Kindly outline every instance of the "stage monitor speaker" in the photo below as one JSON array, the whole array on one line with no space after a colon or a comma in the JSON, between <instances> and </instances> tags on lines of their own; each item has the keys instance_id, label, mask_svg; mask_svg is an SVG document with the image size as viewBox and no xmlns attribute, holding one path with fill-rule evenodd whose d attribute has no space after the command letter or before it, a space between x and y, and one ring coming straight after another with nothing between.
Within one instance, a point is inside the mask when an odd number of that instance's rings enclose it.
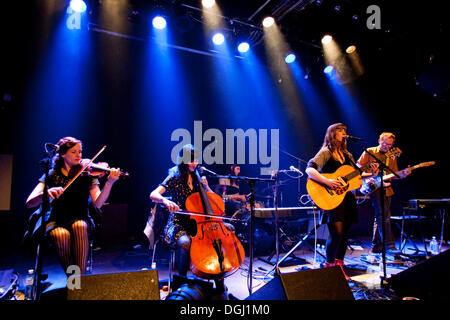
<instances>
[{"instance_id":1,"label":"stage monitor speaker","mask_svg":"<svg viewBox=\"0 0 450 320\"><path fill-rule=\"evenodd\" d=\"M250 296L245 300L354 300L353 294L339 266L334 267L308 270L291 273L283 273L272 280Z\"/></svg>"},{"instance_id":2,"label":"stage monitor speaker","mask_svg":"<svg viewBox=\"0 0 450 320\"><path fill-rule=\"evenodd\" d=\"M157 270L140 271L116 273L92 275L82 275L80 278L80 289L67 289L67 299L70 300L160 300L158 275Z\"/></svg>"},{"instance_id":3,"label":"stage monitor speaker","mask_svg":"<svg viewBox=\"0 0 450 320\"><path fill-rule=\"evenodd\" d=\"M450 275L449 271L450 259L450 250L448 250L421 262L410 268L392 276L388 280L391 287L397 295L404 297L409 296L419 298L425 300L450 300L450 293L449 289L450 285Z\"/></svg>"}]
</instances>

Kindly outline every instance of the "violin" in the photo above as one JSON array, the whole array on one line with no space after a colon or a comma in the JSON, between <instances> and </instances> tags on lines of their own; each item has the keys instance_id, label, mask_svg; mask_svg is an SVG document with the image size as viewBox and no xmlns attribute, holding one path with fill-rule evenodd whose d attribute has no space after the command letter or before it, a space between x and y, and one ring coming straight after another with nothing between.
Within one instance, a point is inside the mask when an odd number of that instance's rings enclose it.
<instances>
[{"instance_id":1,"label":"violin","mask_svg":"<svg viewBox=\"0 0 450 320\"><path fill-rule=\"evenodd\" d=\"M102 166L93 164L93 161L105 150L106 146L103 146L92 159L83 159L80 164L81 168L81 169L77 170L77 172L73 177L66 185L63 189L64 193L68 187L81 175L85 174L85 172L89 172L89 170L85 171L89 168L97 167L96 171L103 171L103 173L107 171L111 171L112 170L108 167L104 165ZM124 173L124 176L130 176L126 173ZM122 173L121 171L121 175L122 177Z\"/></svg>"},{"instance_id":2,"label":"violin","mask_svg":"<svg viewBox=\"0 0 450 320\"><path fill-rule=\"evenodd\" d=\"M245 259L245 250L233 231L230 231L224 224L223 217L225 214L225 207L223 199L217 194L206 191L196 168L194 176L199 187L199 192L193 193L186 199L185 206L187 211L192 212L200 212L204 214L193 215L192 219L196 221L197 231L194 236L191 236L191 247L190 251L191 261L191 270L198 277L210 279L226 275L239 268Z\"/></svg>"},{"instance_id":3,"label":"violin","mask_svg":"<svg viewBox=\"0 0 450 320\"><path fill-rule=\"evenodd\" d=\"M83 174L86 174L93 177L102 177L107 173L111 171L111 168L105 163L100 163L96 164L94 163L90 163L83 172ZM129 173L127 172L120 171L119 177L129 178ZM84 159L80 162L82 163L88 161L91 161L88 159ZM84 166L80 163L81 167L83 167Z\"/></svg>"}]
</instances>

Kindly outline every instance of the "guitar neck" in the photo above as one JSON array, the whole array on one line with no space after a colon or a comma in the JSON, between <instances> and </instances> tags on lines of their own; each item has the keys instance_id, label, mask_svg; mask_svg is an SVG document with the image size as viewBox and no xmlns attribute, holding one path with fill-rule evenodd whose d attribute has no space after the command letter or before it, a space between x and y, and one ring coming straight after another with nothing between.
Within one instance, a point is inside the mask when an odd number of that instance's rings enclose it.
<instances>
[{"instance_id":1,"label":"guitar neck","mask_svg":"<svg viewBox=\"0 0 450 320\"><path fill-rule=\"evenodd\" d=\"M431 162L429 163L424 163L418 164L414 166L410 167L410 169L411 171L421 167L428 166L433 164L435 164ZM392 173L384 176L384 180L390 179L394 177L395 175ZM401 173L404 169L396 172L397 175Z\"/></svg>"},{"instance_id":2,"label":"guitar neck","mask_svg":"<svg viewBox=\"0 0 450 320\"><path fill-rule=\"evenodd\" d=\"M370 168L371 164L371 162L370 162L365 165L358 169L357 169L350 173L345 176L345 179L348 181L356 177L362 173L360 172L363 172ZM386 155L384 154L383 154L379 157L381 161L384 161L386 159Z\"/></svg>"}]
</instances>

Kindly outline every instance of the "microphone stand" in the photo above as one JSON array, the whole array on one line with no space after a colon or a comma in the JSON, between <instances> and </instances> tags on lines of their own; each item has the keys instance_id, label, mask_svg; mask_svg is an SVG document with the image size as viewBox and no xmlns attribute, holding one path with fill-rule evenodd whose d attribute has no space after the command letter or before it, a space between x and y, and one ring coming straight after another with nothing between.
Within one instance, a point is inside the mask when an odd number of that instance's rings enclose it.
<instances>
[{"instance_id":1,"label":"microphone stand","mask_svg":"<svg viewBox=\"0 0 450 320\"><path fill-rule=\"evenodd\" d=\"M32 290L32 300L40 300L41 292L42 268L41 247L41 243L45 235L45 217L46 213L50 210L50 202L48 194L48 181L49 177L50 163L53 157L57 150L47 151L45 158L40 161L44 168L44 173L45 177L42 198L41 210L39 214L40 217L37 219L38 229L36 230L37 238L38 243L37 244L35 262L35 269L33 285Z\"/></svg>"},{"instance_id":2,"label":"microphone stand","mask_svg":"<svg viewBox=\"0 0 450 320\"><path fill-rule=\"evenodd\" d=\"M249 282L248 288L250 296L252 293L252 285L253 263L253 224L255 201L255 182L276 182L276 178L266 179L257 178L241 176L222 175L218 175L210 171L209 172L205 170L205 174L206 173L212 174L216 178L221 179L219 178L228 179L236 179L245 181L249 184L250 188L250 221L249 226L250 224L249 241L249 270L248 272ZM278 217L278 214L275 215Z\"/></svg>"},{"instance_id":3,"label":"microphone stand","mask_svg":"<svg viewBox=\"0 0 450 320\"><path fill-rule=\"evenodd\" d=\"M383 178L384 178L384 169L391 172L398 178L400 178L397 173L384 164L380 159L371 153L358 141L353 140L368 154L380 165L380 170L379 174L381 186L380 184L380 191L381 213L381 218L382 230L381 234L382 244L382 258L383 272L383 276L380 276L381 280L381 285L383 288L387 287L387 283L386 278L387 278L386 271L386 259L385 236L386 232L385 227L385 190Z\"/></svg>"}]
</instances>

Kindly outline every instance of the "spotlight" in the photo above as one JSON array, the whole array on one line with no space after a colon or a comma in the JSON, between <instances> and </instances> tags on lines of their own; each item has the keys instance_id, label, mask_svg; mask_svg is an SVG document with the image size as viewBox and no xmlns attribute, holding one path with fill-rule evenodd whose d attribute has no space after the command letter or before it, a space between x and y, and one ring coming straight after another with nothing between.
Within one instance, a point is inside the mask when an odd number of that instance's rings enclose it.
<instances>
[{"instance_id":1,"label":"spotlight","mask_svg":"<svg viewBox=\"0 0 450 320\"><path fill-rule=\"evenodd\" d=\"M86 10L86 3L82 0L71 0L70 3L70 8L74 11L80 13L85 12Z\"/></svg>"},{"instance_id":2,"label":"spotlight","mask_svg":"<svg viewBox=\"0 0 450 320\"><path fill-rule=\"evenodd\" d=\"M288 64L289 64L295 61L296 57L295 55L291 53L292 54L288 54L285 58L285 62Z\"/></svg>"},{"instance_id":3,"label":"spotlight","mask_svg":"<svg viewBox=\"0 0 450 320\"><path fill-rule=\"evenodd\" d=\"M324 73L328 75L329 75L333 72L334 68L335 67L328 65L330 66L326 66L324 69Z\"/></svg>"},{"instance_id":4,"label":"spotlight","mask_svg":"<svg viewBox=\"0 0 450 320\"><path fill-rule=\"evenodd\" d=\"M215 0L202 0L202 5L206 8L210 8L214 6L215 2Z\"/></svg>"},{"instance_id":5,"label":"spotlight","mask_svg":"<svg viewBox=\"0 0 450 320\"><path fill-rule=\"evenodd\" d=\"M330 35L325 35L321 40L322 44L329 44L332 40L332 36Z\"/></svg>"},{"instance_id":6,"label":"spotlight","mask_svg":"<svg viewBox=\"0 0 450 320\"><path fill-rule=\"evenodd\" d=\"M219 45L223 44L225 39L223 34L221 33L217 33L213 35L212 40L214 44Z\"/></svg>"},{"instance_id":7,"label":"spotlight","mask_svg":"<svg viewBox=\"0 0 450 320\"><path fill-rule=\"evenodd\" d=\"M275 21L273 17L266 17L266 19L265 17L262 23L265 28L269 27L273 25Z\"/></svg>"},{"instance_id":8,"label":"spotlight","mask_svg":"<svg viewBox=\"0 0 450 320\"><path fill-rule=\"evenodd\" d=\"M341 9L342 8L338 5L334 7L334 10L337 12L339 12Z\"/></svg>"},{"instance_id":9,"label":"spotlight","mask_svg":"<svg viewBox=\"0 0 450 320\"><path fill-rule=\"evenodd\" d=\"M153 18L152 23L153 27L157 29L161 30L165 28L167 23L166 24L166 20L161 16L157 16Z\"/></svg>"},{"instance_id":10,"label":"spotlight","mask_svg":"<svg viewBox=\"0 0 450 320\"><path fill-rule=\"evenodd\" d=\"M244 53L248 51L250 47L248 43L246 42L241 42L238 46L238 50L239 52Z\"/></svg>"},{"instance_id":11,"label":"spotlight","mask_svg":"<svg viewBox=\"0 0 450 320\"><path fill-rule=\"evenodd\" d=\"M352 45L348 47L347 47L346 51L349 55L350 54L356 51L356 46Z\"/></svg>"}]
</instances>

